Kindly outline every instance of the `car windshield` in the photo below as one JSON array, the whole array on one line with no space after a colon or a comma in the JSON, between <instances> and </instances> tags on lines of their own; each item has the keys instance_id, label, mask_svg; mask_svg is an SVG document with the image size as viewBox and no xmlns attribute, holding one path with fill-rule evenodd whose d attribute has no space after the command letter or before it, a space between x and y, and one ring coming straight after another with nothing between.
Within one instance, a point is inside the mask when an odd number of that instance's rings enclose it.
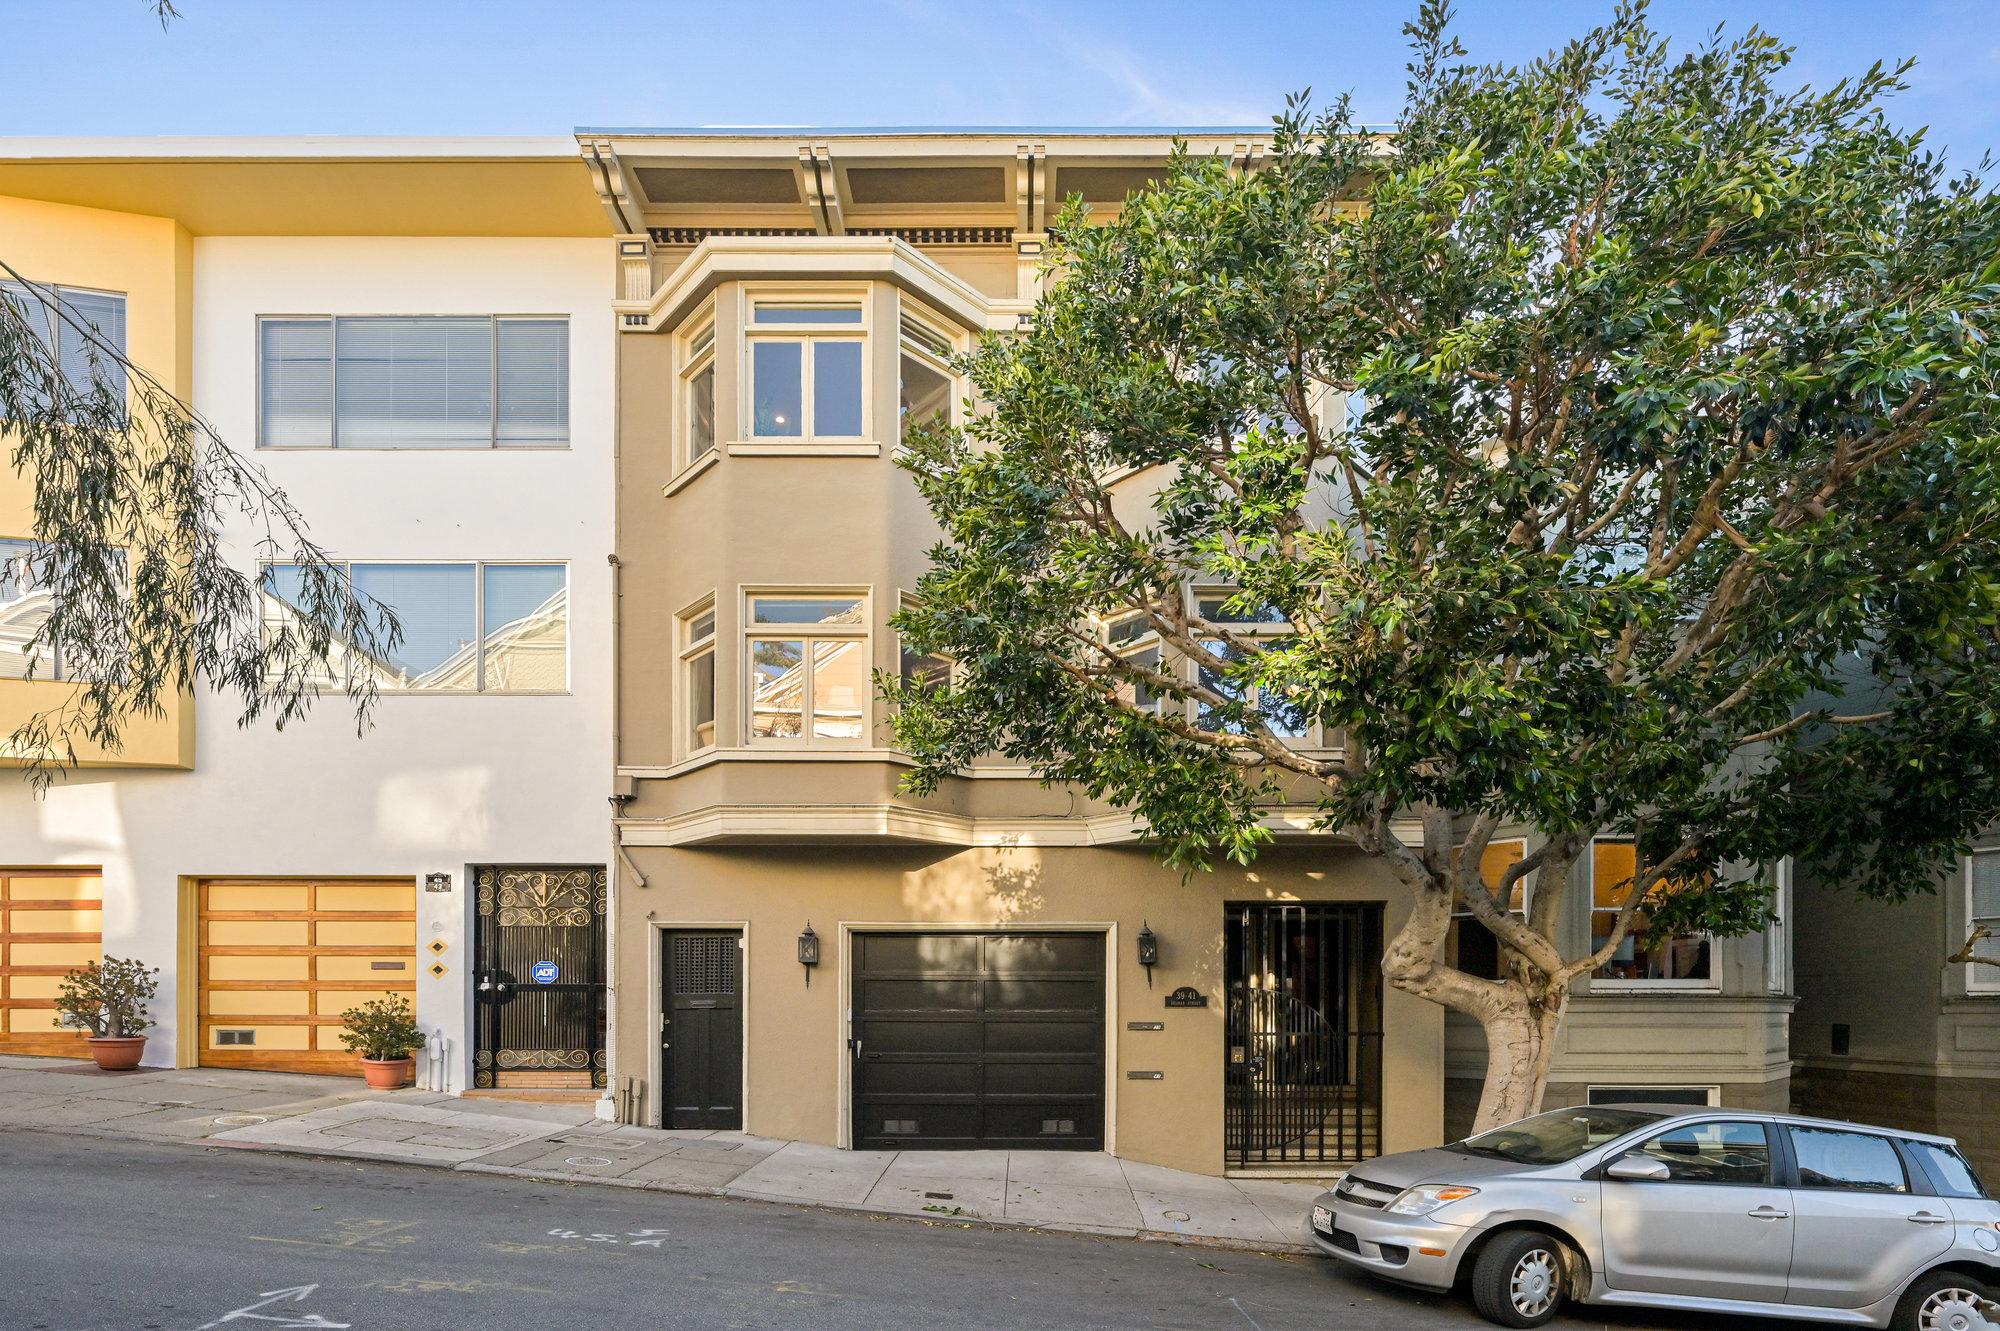
<instances>
[{"instance_id":1,"label":"car windshield","mask_svg":"<svg viewBox=\"0 0 2000 1331\"><path fill-rule=\"evenodd\" d=\"M1536 1115L1452 1145L1446 1149L1537 1165L1565 1163L1594 1147L1667 1116L1637 1109L1597 1106L1580 1106Z\"/></svg>"}]
</instances>

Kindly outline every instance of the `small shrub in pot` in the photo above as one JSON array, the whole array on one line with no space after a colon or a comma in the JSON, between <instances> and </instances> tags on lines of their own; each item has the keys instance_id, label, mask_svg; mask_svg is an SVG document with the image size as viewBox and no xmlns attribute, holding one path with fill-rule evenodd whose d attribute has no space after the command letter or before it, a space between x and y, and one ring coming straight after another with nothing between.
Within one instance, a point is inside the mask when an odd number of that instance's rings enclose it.
<instances>
[{"instance_id":1,"label":"small shrub in pot","mask_svg":"<svg viewBox=\"0 0 2000 1331\"><path fill-rule=\"evenodd\" d=\"M363 1071L371 1086L390 1088L401 1085L407 1076L414 1051L422 1045L423 1037L408 999L398 996L394 998L373 1000L346 1011L341 1015L346 1027L340 1033L341 1042L351 1051L361 1055Z\"/></svg>"},{"instance_id":2,"label":"small shrub in pot","mask_svg":"<svg viewBox=\"0 0 2000 1331\"><path fill-rule=\"evenodd\" d=\"M137 1066L145 1045L145 1032L154 1024L145 1003L156 996L158 971L137 960L108 957L67 972L58 988L57 1005L63 1026L88 1030L92 1056L102 1069L126 1070Z\"/></svg>"}]
</instances>

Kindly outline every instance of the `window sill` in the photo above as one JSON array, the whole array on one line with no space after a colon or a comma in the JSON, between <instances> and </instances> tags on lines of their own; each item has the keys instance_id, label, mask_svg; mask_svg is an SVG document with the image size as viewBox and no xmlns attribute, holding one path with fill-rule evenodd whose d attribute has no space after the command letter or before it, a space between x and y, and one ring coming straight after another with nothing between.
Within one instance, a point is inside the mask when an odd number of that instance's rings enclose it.
<instances>
[{"instance_id":1,"label":"window sill","mask_svg":"<svg viewBox=\"0 0 2000 1331\"><path fill-rule=\"evenodd\" d=\"M687 466L663 487L663 497L670 497L676 493L715 465L719 459L719 453L712 448L700 458Z\"/></svg>"},{"instance_id":2,"label":"window sill","mask_svg":"<svg viewBox=\"0 0 2000 1331\"><path fill-rule=\"evenodd\" d=\"M1720 995L1721 987L1712 981L1642 980L1613 980L1592 978L1589 991L1593 994L1638 994L1670 993Z\"/></svg>"},{"instance_id":3,"label":"window sill","mask_svg":"<svg viewBox=\"0 0 2000 1331\"><path fill-rule=\"evenodd\" d=\"M573 451L573 444L490 444L451 446L407 445L386 444L380 445L272 445L260 443L254 446L254 452L271 454L356 453L496 454L501 453L549 453Z\"/></svg>"},{"instance_id":4,"label":"window sill","mask_svg":"<svg viewBox=\"0 0 2000 1331\"><path fill-rule=\"evenodd\" d=\"M730 442L725 448L729 456L774 457L880 457L882 450L880 443L835 444Z\"/></svg>"}]
</instances>

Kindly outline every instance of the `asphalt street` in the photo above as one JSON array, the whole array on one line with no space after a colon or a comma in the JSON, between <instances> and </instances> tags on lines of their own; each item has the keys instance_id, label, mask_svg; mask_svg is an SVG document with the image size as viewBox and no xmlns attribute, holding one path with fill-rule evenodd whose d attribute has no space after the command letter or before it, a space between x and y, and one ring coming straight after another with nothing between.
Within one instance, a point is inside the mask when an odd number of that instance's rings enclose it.
<instances>
[{"instance_id":1,"label":"asphalt street","mask_svg":"<svg viewBox=\"0 0 2000 1331\"><path fill-rule=\"evenodd\" d=\"M1200 1328L1204 1331L1405 1331L1482 1325L1465 1299L1409 1292L1351 1275L1320 1259L969 1226L947 1216L925 1223L734 1200L502 1178L411 1167L19 1131L0 1132L0 1326L5 1331L258 1331L282 1327L393 1331L622 1331L626 1328L796 1328L885 1331L907 1328ZM1723 1329L1723 1321L1587 1311L1557 1322L1560 1327Z\"/></svg>"}]
</instances>

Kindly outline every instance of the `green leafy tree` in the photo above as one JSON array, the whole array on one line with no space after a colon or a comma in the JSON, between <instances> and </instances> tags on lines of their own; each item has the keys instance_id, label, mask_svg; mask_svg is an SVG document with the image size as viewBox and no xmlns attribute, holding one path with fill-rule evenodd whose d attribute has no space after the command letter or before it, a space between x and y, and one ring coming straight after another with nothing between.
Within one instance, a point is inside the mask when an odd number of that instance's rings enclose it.
<instances>
[{"instance_id":1,"label":"green leafy tree","mask_svg":"<svg viewBox=\"0 0 2000 1331\"><path fill-rule=\"evenodd\" d=\"M1568 995L1635 933L1742 935L1766 924L1773 866L1786 855L1883 899L1925 889L1972 832L2000 812L1995 331L2000 331L2000 203L1883 116L1904 70L1879 67L1825 91L1786 90L1787 49L1761 31L1673 55L1636 4L1564 49L1521 67L1467 65L1441 3L1414 22L1407 104L1391 136L1291 104L1263 171L1182 157L1167 183L1100 227L1073 200L1059 223L1054 280L1027 335L989 340L963 362L983 407L964 430L921 435L906 462L946 536L899 627L911 648L956 660L949 687L884 685L920 792L991 751L1141 813L1161 856L1189 870L1263 849L1272 805L1298 807L1393 870L1412 903L1382 962L1389 983L1477 1018L1490 1049L1480 1128L1536 1112ZM1597 834L1632 835L1639 865L1588 949L1566 944L1564 883ZM1497 984L1446 964L1452 911L1466 910L1499 939L1504 975ZM1481 880L1481 855L1503 830L1529 843L1497 888ZM1122 627L1157 634L1159 653L1133 653ZM1224 606L1197 589L1236 588Z\"/></svg>"}]
</instances>

